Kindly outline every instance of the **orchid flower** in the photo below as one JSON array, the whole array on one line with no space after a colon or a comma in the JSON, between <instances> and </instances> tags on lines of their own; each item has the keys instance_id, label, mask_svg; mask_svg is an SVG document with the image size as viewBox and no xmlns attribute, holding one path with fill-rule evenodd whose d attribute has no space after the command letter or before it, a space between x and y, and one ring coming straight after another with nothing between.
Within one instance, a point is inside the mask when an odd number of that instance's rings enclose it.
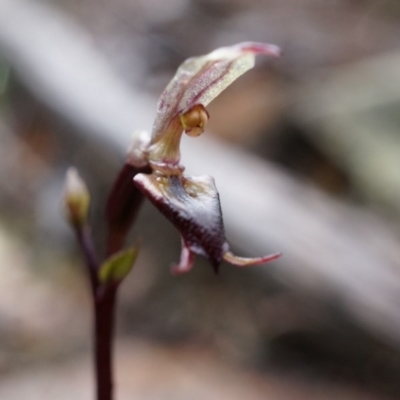
<instances>
[{"instance_id":1,"label":"orchid flower","mask_svg":"<svg viewBox=\"0 0 400 400\"><path fill-rule=\"evenodd\" d=\"M136 135L128 155L127 163L115 185L109 200L108 207L109 232L119 232L119 239L124 237L134 217L134 207L129 206L129 201L140 202L138 194L132 186L125 193L125 197L121 199L123 183L133 178L134 183L141 193L151 201L161 213L173 223L180 233L182 245L180 260L172 269L172 273L181 273L189 271L193 265L196 254L208 258L216 273L222 260L237 266L247 266L265 263L280 257L280 253L254 258L239 257L230 252L225 235L219 196L213 178L209 176L190 177L184 175L184 168L180 163L180 142L183 132L194 137L203 133L209 117L206 106L235 80L254 66L255 55L260 54L276 57L280 54L279 48L273 45L259 43L247 42L232 46L220 48L206 55L190 58L179 67L174 77L161 95L158 102L157 113L151 136ZM114 199L119 192L119 200Z\"/></svg>"}]
</instances>

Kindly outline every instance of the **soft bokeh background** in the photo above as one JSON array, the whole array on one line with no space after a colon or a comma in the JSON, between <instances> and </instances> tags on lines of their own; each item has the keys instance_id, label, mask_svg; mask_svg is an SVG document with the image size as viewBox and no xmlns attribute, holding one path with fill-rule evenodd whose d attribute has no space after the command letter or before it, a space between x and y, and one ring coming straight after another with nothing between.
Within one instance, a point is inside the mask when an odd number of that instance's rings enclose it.
<instances>
[{"instance_id":1,"label":"soft bokeh background","mask_svg":"<svg viewBox=\"0 0 400 400\"><path fill-rule=\"evenodd\" d=\"M77 165L93 195L92 218L98 246L104 239L102 216L107 191L124 159L124 152L134 129L151 129L157 98L183 59L226 45L249 40L276 43L285 51L280 61L258 59L257 66L211 104L209 130L202 138L185 140L183 157L188 173L214 175L220 191L228 239L237 253L253 256L281 250L285 255L274 264L243 270L224 265L216 277L207 262L199 259L190 275L171 277L168 267L179 258L180 243L176 231L150 204L145 204L130 239L142 241L141 255L120 296L116 355L118 399L346 399L397 399L400 395L400 44L400 3L396 0L163 0L68 1L0 0L0 397L7 399L93 399L90 347L91 314L85 272L72 234L63 220L60 200L66 167Z\"/></svg>"}]
</instances>

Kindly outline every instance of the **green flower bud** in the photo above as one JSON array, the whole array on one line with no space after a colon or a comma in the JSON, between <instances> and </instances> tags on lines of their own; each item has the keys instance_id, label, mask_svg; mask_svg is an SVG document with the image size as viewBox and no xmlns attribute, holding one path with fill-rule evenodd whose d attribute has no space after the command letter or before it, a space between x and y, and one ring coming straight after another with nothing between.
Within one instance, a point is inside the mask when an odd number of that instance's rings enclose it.
<instances>
[{"instance_id":1,"label":"green flower bud","mask_svg":"<svg viewBox=\"0 0 400 400\"><path fill-rule=\"evenodd\" d=\"M90 203L90 195L86 185L75 168L72 167L67 170L64 188L64 201L66 217L71 224L78 227L84 225L87 219Z\"/></svg>"}]
</instances>

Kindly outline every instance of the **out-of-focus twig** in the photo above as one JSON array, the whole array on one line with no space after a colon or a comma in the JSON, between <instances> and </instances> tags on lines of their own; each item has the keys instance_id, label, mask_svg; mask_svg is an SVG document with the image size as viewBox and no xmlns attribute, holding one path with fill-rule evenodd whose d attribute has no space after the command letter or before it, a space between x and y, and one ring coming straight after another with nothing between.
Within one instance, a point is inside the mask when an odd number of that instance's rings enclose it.
<instances>
[{"instance_id":1,"label":"out-of-focus twig","mask_svg":"<svg viewBox=\"0 0 400 400\"><path fill-rule=\"evenodd\" d=\"M0 55L13 69L24 84L33 92L36 97L52 110L86 133L94 135L92 140L100 140L126 147L127 136L138 126L150 126L156 101L146 94L130 91L113 72L106 60L96 49L88 34L75 22L51 6L41 2L21 0L22 1L0 0Z\"/></svg>"}]
</instances>

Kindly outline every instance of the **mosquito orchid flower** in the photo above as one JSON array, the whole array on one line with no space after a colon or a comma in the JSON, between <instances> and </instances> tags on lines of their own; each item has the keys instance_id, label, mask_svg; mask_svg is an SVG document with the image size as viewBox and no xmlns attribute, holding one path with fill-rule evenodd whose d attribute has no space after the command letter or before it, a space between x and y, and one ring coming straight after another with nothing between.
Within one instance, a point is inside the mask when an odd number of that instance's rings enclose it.
<instances>
[{"instance_id":1,"label":"mosquito orchid flower","mask_svg":"<svg viewBox=\"0 0 400 400\"><path fill-rule=\"evenodd\" d=\"M150 200L176 227L181 234L182 248L180 261L172 270L177 273L189 271L193 265L195 254L208 258L216 272L222 260L238 266L245 266L264 263L277 258L279 253L257 258L244 258L236 256L230 252L225 236L219 197L213 178L208 176L188 177L183 174L184 168L180 163L180 142L183 131L192 137L202 134L209 118L209 114L205 107L237 78L254 66L255 54L262 54L278 57L280 52L276 46L258 43L242 43L237 45L218 49L207 55L188 59L179 68L176 74L162 94L158 102L157 115L147 153L147 159L152 170L151 174L138 173L134 178L136 185Z\"/></svg>"},{"instance_id":2,"label":"mosquito orchid flower","mask_svg":"<svg viewBox=\"0 0 400 400\"><path fill-rule=\"evenodd\" d=\"M179 67L175 75L162 94L158 102L157 113L151 136L137 144L139 149L130 158L130 164L138 169L150 167L151 173L140 171L132 178L137 187L175 226L181 235L182 247L180 262L172 268L174 273L188 272L193 266L195 255L204 256L210 261L216 272L222 260L237 266L246 266L264 263L278 258L280 253L256 258L242 258L231 253L225 235L219 197L213 178L208 176L192 177L184 176L184 168L180 163L180 142L183 132L194 137L202 135L210 115L205 107L235 80L254 66L255 55L260 54L276 57L280 54L279 48L273 45L259 43L247 42L232 46L220 48L206 55L190 58Z\"/></svg>"}]
</instances>

